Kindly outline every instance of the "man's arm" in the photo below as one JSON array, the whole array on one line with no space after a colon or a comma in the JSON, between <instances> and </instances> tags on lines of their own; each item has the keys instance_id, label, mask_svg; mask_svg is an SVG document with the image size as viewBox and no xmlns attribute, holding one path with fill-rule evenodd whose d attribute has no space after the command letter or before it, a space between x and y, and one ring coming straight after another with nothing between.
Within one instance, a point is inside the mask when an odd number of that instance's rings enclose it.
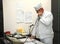
<instances>
[{"instance_id":1,"label":"man's arm","mask_svg":"<svg viewBox=\"0 0 60 44\"><path fill-rule=\"evenodd\" d=\"M35 33L36 29L36 24L35 24L32 30L30 39L34 39L35 37L36 31Z\"/></svg>"},{"instance_id":2,"label":"man's arm","mask_svg":"<svg viewBox=\"0 0 60 44\"><path fill-rule=\"evenodd\" d=\"M48 25L53 21L53 16L50 12L47 16L41 18L40 20L43 24Z\"/></svg>"}]
</instances>

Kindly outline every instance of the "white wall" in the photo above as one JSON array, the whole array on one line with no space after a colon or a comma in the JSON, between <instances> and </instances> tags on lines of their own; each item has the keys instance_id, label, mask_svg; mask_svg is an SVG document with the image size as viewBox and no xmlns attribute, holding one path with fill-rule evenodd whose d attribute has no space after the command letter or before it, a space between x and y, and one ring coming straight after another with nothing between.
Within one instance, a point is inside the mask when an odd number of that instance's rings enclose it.
<instances>
[{"instance_id":1,"label":"white wall","mask_svg":"<svg viewBox=\"0 0 60 44\"><path fill-rule=\"evenodd\" d=\"M28 30L29 27L28 26L29 26L29 24L19 23L19 24L16 23L16 4L19 3L22 1L26 2L27 6L25 6L27 10L29 10L27 9L28 7L34 7L36 4L38 4L38 3L42 3L42 4L45 10L47 10L47 11L51 11L51 0L3 0L3 17L4 17L4 31L11 31L11 33L14 33L18 27L19 28L19 27L23 27L25 30ZM35 18L36 16L34 16ZM27 6L29 6L27 7ZM28 4L27 3L28 3Z\"/></svg>"}]
</instances>

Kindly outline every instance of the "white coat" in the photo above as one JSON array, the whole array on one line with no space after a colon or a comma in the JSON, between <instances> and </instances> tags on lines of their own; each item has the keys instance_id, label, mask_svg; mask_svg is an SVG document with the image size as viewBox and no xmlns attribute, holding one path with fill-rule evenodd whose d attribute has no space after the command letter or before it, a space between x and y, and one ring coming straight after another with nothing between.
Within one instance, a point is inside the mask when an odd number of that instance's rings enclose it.
<instances>
[{"instance_id":1,"label":"white coat","mask_svg":"<svg viewBox=\"0 0 60 44\"><path fill-rule=\"evenodd\" d=\"M52 25L53 26L53 16L51 12L44 11L44 12L42 16L40 16L40 19L39 21L38 24L35 24L34 28L33 28L32 35L35 36L38 38L42 39L47 37L52 37L53 35L54 34ZM36 21L38 21L36 20ZM38 25L38 26L37 26Z\"/></svg>"}]
</instances>

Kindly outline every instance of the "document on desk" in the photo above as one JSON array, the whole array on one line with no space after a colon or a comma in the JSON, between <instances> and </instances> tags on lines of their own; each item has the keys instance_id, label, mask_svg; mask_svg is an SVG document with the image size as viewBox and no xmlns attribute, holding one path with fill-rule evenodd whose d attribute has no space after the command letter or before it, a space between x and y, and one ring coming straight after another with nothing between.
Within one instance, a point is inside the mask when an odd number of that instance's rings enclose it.
<instances>
[{"instance_id":1,"label":"document on desk","mask_svg":"<svg viewBox=\"0 0 60 44\"><path fill-rule=\"evenodd\" d=\"M45 44L41 42L34 39L32 39L28 38L24 44Z\"/></svg>"},{"instance_id":2,"label":"document on desk","mask_svg":"<svg viewBox=\"0 0 60 44\"><path fill-rule=\"evenodd\" d=\"M34 39L26 38L21 38L23 39L18 39L22 42L29 42L34 41Z\"/></svg>"}]
</instances>

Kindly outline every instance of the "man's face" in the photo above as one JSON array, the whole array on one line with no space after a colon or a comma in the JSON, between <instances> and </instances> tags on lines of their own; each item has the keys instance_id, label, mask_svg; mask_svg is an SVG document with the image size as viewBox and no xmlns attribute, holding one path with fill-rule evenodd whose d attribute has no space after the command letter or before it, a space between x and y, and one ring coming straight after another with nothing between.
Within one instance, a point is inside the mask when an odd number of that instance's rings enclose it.
<instances>
[{"instance_id":1,"label":"man's face","mask_svg":"<svg viewBox=\"0 0 60 44\"><path fill-rule=\"evenodd\" d=\"M39 8L41 9L37 10L38 16L42 16L43 15L44 9L43 8Z\"/></svg>"}]
</instances>

